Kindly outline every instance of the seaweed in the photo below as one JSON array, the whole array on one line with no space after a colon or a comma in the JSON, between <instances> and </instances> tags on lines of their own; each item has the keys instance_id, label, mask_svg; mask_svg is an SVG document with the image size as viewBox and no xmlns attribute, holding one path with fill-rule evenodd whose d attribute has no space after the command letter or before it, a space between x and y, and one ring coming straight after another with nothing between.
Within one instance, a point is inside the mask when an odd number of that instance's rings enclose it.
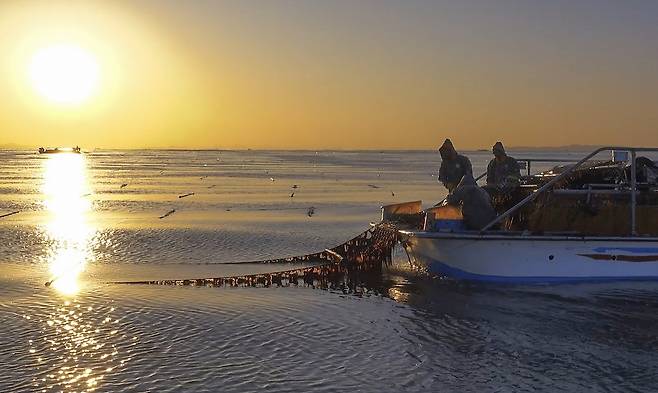
<instances>
[{"instance_id":1,"label":"seaweed","mask_svg":"<svg viewBox=\"0 0 658 393\"><path fill-rule=\"evenodd\" d=\"M182 286L227 287L282 287L303 285L315 288L338 290L348 293L363 293L371 285L365 285L370 273L380 273L383 265L390 265L392 258L392 251L398 240L397 228L391 223L380 223L363 232L357 236L338 246L317 253L299 256L250 262L262 264L285 264L318 262L318 265L282 271L234 276L157 280L129 281L121 281L109 282L113 284L175 285Z\"/></svg>"},{"instance_id":2,"label":"seaweed","mask_svg":"<svg viewBox=\"0 0 658 393\"><path fill-rule=\"evenodd\" d=\"M582 194L565 195L552 192L546 192L505 220L501 225L504 230L527 231L538 234L549 232L569 233L583 236L588 235L625 236L631 233L630 214L630 193L626 192L603 194L582 192ZM590 161L566 176L554 185L552 189L575 190L588 190L599 187L610 190L614 188L620 191L629 191L627 169L624 164L610 161ZM501 214L511 208L552 179L570 168L570 166L560 166L536 175L523 177L522 186L513 189L501 190L485 186L492 198L492 203L497 212ZM658 235L658 193L653 191L650 184L639 184L638 188L637 201L637 233L645 235Z\"/></svg>"}]
</instances>

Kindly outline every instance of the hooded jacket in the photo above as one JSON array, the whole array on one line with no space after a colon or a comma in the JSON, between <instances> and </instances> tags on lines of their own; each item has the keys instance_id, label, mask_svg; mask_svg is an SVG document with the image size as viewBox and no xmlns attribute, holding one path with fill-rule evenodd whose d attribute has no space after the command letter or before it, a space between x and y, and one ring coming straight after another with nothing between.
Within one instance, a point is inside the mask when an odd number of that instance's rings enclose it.
<instances>
[{"instance_id":1,"label":"hooded jacket","mask_svg":"<svg viewBox=\"0 0 658 393\"><path fill-rule=\"evenodd\" d=\"M487 174L486 179L487 185L494 185L503 187L509 185L518 185L518 182L521 176L520 171L520 167L518 163L514 158L507 155L503 145L500 141L495 143L492 149L493 153L500 153L503 157L500 161L495 158L490 161L487 168Z\"/></svg>"},{"instance_id":2,"label":"hooded jacket","mask_svg":"<svg viewBox=\"0 0 658 393\"><path fill-rule=\"evenodd\" d=\"M449 192L452 192L465 174L472 174L472 166L470 160L466 157L457 153L452 143L449 139L447 138L438 151L441 153L442 159L438 174L438 180L447 188Z\"/></svg>"},{"instance_id":3,"label":"hooded jacket","mask_svg":"<svg viewBox=\"0 0 658 393\"><path fill-rule=\"evenodd\" d=\"M485 190L478 186L470 173L463 176L456 189L448 196L446 200L448 204L461 206L464 223L468 229L477 230L481 229L496 217L496 213L492 206L489 194Z\"/></svg>"}]
</instances>

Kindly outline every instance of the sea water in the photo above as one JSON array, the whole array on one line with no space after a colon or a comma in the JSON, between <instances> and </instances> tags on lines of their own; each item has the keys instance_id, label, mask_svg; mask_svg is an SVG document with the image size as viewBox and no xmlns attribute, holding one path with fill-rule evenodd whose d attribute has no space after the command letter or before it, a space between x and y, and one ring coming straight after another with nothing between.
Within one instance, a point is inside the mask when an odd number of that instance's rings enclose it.
<instances>
[{"instance_id":1,"label":"sea water","mask_svg":"<svg viewBox=\"0 0 658 393\"><path fill-rule=\"evenodd\" d=\"M117 280L150 280L232 275L277 270L281 267L225 264L306 254L342 243L380 219L380 205L421 199L427 207L446 196L435 175L441 159L434 151L197 151L132 150L43 155L30 151L0 151L0 214L20 212L0 219L0 392L270 391L274 392L339 391L474 391L657 391L658 283L543 286L493 286L466 284L413 271L402 254L381 274L377 290L361 296L300 286L276 288L213 288L107 284ZM512 152L517 157L576 159L582 152ZM484 171L491 154L487 152L468 152L476 175ZM532 169L548 169L552 164L538 163Z\"/></svg>"}]
</instances>

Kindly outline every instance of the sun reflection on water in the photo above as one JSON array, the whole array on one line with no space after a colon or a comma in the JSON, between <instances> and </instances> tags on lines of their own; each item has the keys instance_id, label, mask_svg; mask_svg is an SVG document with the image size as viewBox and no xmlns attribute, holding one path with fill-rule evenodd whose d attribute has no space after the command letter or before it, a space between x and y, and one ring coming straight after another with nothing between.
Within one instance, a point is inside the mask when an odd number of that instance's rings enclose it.
<instances>
[{"instance_id":1,"label":"sun reflection on water","mask_svg":"<svg viewBox=\"0 0 658 393\"><path fill-rule=\"evenodd\" d=\"M89 392L96 390L103 384L105 378L117 373L131 359L120 354L122 349L138 343L137 336L129 337L125 333L111 300L99 299L94 291L81 292L81 276L87 265L94 259L93 246L97 231L93 222L90 184L85 157L79 154L60 153L46 157L43 161L42 203L47 216L44 223L43 232L50 247L45 257L48 265L49 285L64 298L54 297L48 299L53 306L51 312L39 319L40 336L29 341L29 353L34 359L34 376L31 382L32 391Z\"/></svg>"},{"instance_id":2,"label":"sun reflection on water","mask_svg":"<svg viewBox=\"0 0 658 393\"><path fill-rule=\"evenodd\" d=\"M88 197L90 189L87 177L86 164L84 156L79 154L68 154L64 153L50 156L44 161L42 194L44 198L43 203L48 213L48 221L45 227L47 235L52 242L52 247L48 256L49 272L51 276L50 284L60 293L66 295L75 295L80 289L79 277L84 270L85 266L92 256L90 249L90 242L95 233L95 229L89 222L89 215L92 205Z\"/></svg>"},{"instance_id":3,"label":"sun reflection on water","mask_svg":"<svg viewBox=\"0 0 658 393\"><path fill-rule=\"evenodd\" d=\"M105 378L124 367L130 359L120 355L120 347L132 347L138 343L137 337L130 337L120 332L120 319L115 317L115 308L107 305L84 306L79 300L66 300L53 308L52 312L42 320L41 337L28 342L29 353L34 357L34 376L31 383L32 391L51 392L91 392L99 388Z\"/></svg>"}]
</instances>

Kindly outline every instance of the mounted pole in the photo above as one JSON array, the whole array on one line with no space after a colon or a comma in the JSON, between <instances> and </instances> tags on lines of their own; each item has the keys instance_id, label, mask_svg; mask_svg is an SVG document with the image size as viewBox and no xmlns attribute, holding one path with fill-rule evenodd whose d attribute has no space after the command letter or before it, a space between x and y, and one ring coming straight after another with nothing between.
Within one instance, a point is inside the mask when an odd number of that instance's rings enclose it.
<instances>
[{"instance_id":1,"label":"mounted pole","mask_svg":"<svg viewBox=\"0 0 658 393\"><path fill-rule=\"evenodd\" d=\"M631 153L631 179L630 183L631 189L631 235L637 235L636 226L636 208L637 202L636 195L637 189L636 174L637 170L636 165L636 151L653 152L658 152L658 148L647 148L625 147L608 146L600 148L592 152L561 174L554 178L499 216L486 225L480 232L481 234L493 226L516 212L522 207L535 199L542 193L548 190L557 182L573 172L587 161L601 152L614 150L627 151Z\"/></svg>"},{"instance_id":2,"label":"mounted pole","mask_svg":"<svg viewBox=\"0 0 658 393\"><path fill-rule=\"evenodd\" d=\"M636 151L631 149L631 179L630 183L631 187L631 213L630 211L631 219L631 236L637 236L636 225L636 209L637 199L636 195L637 181L636 176L637 172L636 163Z\"/></svg>"},{"instance_id":3,"label":"mounted pole","mask_svg":"<svg viewBox=\"0 0 658 393\"><path fill-rule=\"evenodd\" d=\"M615 149L613 147L604 147L596 150L577 162L577 163L561 174L552 179L544 185L499 216L482 228L481 233L489 229L494 225L513 214L526 204L534 200L541 194L553 186L557 182L561 180L570 174L584 163L597 154L603 151Z\"/></svg>"}]
</instances>

